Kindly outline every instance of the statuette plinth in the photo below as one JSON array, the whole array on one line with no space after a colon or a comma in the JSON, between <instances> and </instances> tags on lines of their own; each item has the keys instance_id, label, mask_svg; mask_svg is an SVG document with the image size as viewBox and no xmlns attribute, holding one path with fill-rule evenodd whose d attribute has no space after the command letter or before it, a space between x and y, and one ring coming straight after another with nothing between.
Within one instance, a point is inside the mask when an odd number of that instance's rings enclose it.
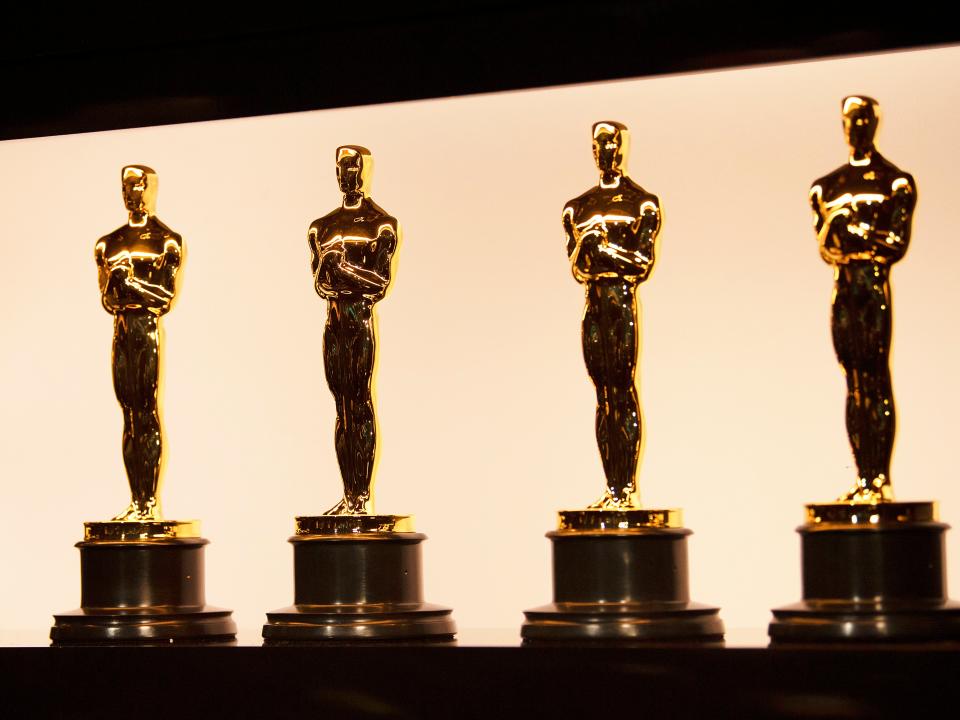
<instances>
[{"instance_id":1,"label":"statuette plinth","mask_svg":"<svg viewBox=\"0 0 960 720\"><path fill-rule=\"evenodd\" d=\"M422 542L427 536L411 531L342 531L338 528L321 534L299 533L290 538L294 551L294 605L268 613L263 635L267 644L299 644L317 641L361 642L366 641L418 641L451 642L456 631L450 609L424 603L422 584ZM408 517L406 527L412 527Z\"/></svg>"},{"instance_id":2,"label":"statuette plinth","mask_svg":"<svg viewBox=\"0 0 960 720\"><path fill-rule=\"evenodd\" d=\"M602 641L655 643L684 641L721 642L725 631L716 608L691 602L688 584L687 538L692 532L683 527L680 510L644 510L623 511L587 510L560 512L560 529L546 534L551 539L553 559L553 603L526 611L522 635L526 642Z\"/></svg>"},{"instance_id":3,"label":"statuette plinth","mask_svg":"<svg viewBox=\"0 0 960 720\"><path fill-rule=\"evenodd\" d=\"M944 535L949 526L939 521L934 502L890 502L874 504L828 503L807 506L806 522L798 528L802 545L802 601L776 609L769 630L772 641L780 643L849 642L874 641L923 642L960 639L960 604L947 598Z\"/></svg>"}]
</instances>

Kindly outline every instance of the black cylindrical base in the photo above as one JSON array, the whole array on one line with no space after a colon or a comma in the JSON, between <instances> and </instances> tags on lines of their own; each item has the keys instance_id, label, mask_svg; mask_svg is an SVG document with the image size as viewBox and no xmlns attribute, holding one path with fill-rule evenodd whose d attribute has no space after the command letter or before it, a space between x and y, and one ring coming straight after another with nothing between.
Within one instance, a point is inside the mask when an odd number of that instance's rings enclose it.
<instances>
[{"instance_id":1,"label":"black cylindrical base","mask_svg":"<svg viewBox=\"0 0 960 720\"><path fill-rule=\"evenodd\" d=\"M262 633L266 644L323 642L396 641L452 642L456 629L451 609L423 603L421 542L426 538L423 534L407 532L380 532L367 534L294 536L290 541L294 547L295 605L268 613Z\"/></svg>"},{"instance_id":2,"label":"black cylindrical base","mask_svg":"<svg viewBox=\"0 0 960 720\"><path fill-rule=\"evenodd\" d=\"M229 611L205 605L204 578L204 547L208 542L200 538L173 538L163 540L137 541L90 541L78 543L81 555L81 607L77 610L56 615L50 636L55 645L84 644L153 644L215 642L232 642L237 629Z\"/></svg>"},{"instance_id":3,"label":"black cylindrical base","mask_svg":"<svg viewBox=\"0 0 960 720\"><path fill-rule=\"evenodd\" d=\"M568 641L692 642L719 642L723 639L724 627L717 608L689 602L686 538L691 532L683 528L647 528L628 531L569 532L561 531L548 533L553 545L553 572L554 602L525 612L526 620L520 630L525 643Z\"/></svg>"},{"instance_id":4,"label":"black cylindrical base","mask_svg":"<svg viewBox=\"0 0 960 720\"><path fill-rule=\"evenodd\" d=\"M947 524L931 522L907 522L885 526L833 526L826 528L811 523L798 528L802 538L803 596L801 602L772 610L774 617L768 629L773 643L806 643L858 641L927 642L960 639L960 604L947 599L944 560L944 534Z\"/></svg>"}]
</instances>

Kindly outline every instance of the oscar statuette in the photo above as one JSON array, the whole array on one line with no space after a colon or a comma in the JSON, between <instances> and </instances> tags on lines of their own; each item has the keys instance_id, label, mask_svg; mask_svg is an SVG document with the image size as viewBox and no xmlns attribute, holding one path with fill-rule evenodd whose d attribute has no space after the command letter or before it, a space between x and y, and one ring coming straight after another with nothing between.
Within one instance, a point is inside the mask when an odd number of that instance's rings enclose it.
<instances>
[{"instance_id":1,"label":"oscar statuette","mask_svg":"<svg viewBox=\"0 0 960 720\"><path fill-rule=\"evenodd\" d=\"M643 425L635 379L640 341L637 288L651 273L661 221L659 199L635 183L626 173L629 135L626 126L607 120L593 125L593 153L600 175L599 184L565 205L562 218L573 275L585 288L586 302L582 328L583 355L597 394L596 434L607 485L601 497L586 509L560 511L558 528L549 534L553 555L553 603L527 611L521 633L526 644L570 641L691 642L722 642L724 627L717 608L691 602L688 587L687 537L691 531L683 527L680 509L643 509L638 500L637 469L641 453Z\"/></svg>"},{"instance_id":2,"label":"oscar statuette","mask_svg":"<svg viewBox=\"0 0 960 720\"><path fill-rule=\"evenodd\" d=\"M373 390L376 342L374 305L386 295L400 238L399 223L370 198L372 158L367 148L343 145L336 150L336 173L343 199L341 206L313 223L308 232L315 291L328 303L323 341L325 375L336 405L335 447L343 485L343 498L323 515L297 517L291 542L294 550L294 605L268 613L263 635L266 644L325 642L408 641L452 642L456 628L450 609L423 602L421 544L426 535L414 532L411 516L374 514L372 487L377 435Z\"/></svg>"},{"instance_id":3,"label":"oscar statuette","mask_svg":"<svg viewBox=\"0 0 960 720\"><path fill-rule=\"evenodd\" d=\"M897 502L893 497L890 470L896 423L889 362L892 332L891 267L906 254L917 193L915 179L878 153L874 140L880 116L877 101L865 96L849 96L842 101L843 126L849 148L848 163L813 183L810 195L821 258L833 267L834 281L831 322L834 347L847 382L846 425L857 469L856 484L834 503L807 504L805 523L800 526L802 561L802 601L774 610L768 633L775 644L862 641L923 642L960 639L960 605L947 598L944 559L944 533L949 527L938 520L935 502Z\"/></svg>"},{"instance_id":4,"label":"oscar statuette","mask_svg":"<svg viewBox=\"0 0 960 720\"><path fill-rule=\"evenodd\" d=\"M160 508L159 491L163 460L163 431L159 410L161 375L161 319L172 307L185 252L182 239L155 216L158 176L148 167L133 164L122 169L122 195L129 214L129 222L98 241L95 247L102 306L115 317L112 364L115 393L123 412L122 453L132 497L129 507L111 520L85 523L84 539L77 544L81 557L81 608L56 615L50 636L55 645L87 644L232 642L237 630L229 610L206 606L204 586L204 546L209 542L199 536L199 521L163 520Z\"/></svg>"}]
</instances>

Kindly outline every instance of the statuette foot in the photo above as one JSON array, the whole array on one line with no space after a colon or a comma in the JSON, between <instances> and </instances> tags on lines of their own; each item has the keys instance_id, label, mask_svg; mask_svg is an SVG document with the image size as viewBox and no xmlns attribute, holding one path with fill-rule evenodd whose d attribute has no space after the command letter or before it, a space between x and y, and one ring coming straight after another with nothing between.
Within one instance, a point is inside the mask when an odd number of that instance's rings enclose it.
<instances>
[{"instance_id":1,"label":"statuette foot","mask_svg":"<svg viewBox=\"0 0 960 720\"><path fill-rule=\"evenodd\" d=\"M162 519L159 509L155 503L149 503L141 505L134 501L130 504L128 508L111 519L115 521L149 521Z\"/></svg>"},{"instance_id":2,"label":"statuette foot","mask_svg":"<svg viewBox=\"0 0 960 720\"><path fill-rule=\"evenodd\" d=\"M855 486L839 498L837 502L846 502L862 504L874 504L893 501L893 495L890 481L883 475L870 481L860 478Z\"/></svg>"},{"instance_id":3,"label":"statuette foot","mask_svg":"<svg viewBox=\"0 0 960 720\"><path fill-rule=\"evenodd\" d=\"M587 509L612 510L625 510L639 508L639 503L636 499L632 488L618 495L613 493L609 489L595 502L589 505Z\"/></svg>"},{"instance_id":4,"label":"statuette foot","mask_svg":"<svg viewBox=\"0 0 960 720\"><path fill-rule=\"evenodd\" d=\"M325 515L367 515L371 514L371 503L369 499L364 499L352 505L345 497L335 505L323 513Z\"/></svg>"}]
</instances>

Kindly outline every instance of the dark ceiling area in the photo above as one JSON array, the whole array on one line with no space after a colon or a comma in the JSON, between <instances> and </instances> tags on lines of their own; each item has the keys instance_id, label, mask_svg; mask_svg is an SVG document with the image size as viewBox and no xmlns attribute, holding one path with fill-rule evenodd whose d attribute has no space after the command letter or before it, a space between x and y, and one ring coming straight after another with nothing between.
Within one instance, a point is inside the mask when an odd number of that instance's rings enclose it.
<instances>
[{"instance_id":1,"label":"dark ceiling area","mask_svg":"<svg viewBox=\"0 0 960 720\"><path fill-rule=\"evenodd\" d=\"M943 19L936 3L838 3L675 0L520 2L464 0L460 3L415 1L380 7L374 4L340 4L307 16L261 7L203 19L176 17L149 6L127 8L128 17L99 17L96 10L58 14L44 6L27 12L28 20L4 23L0 33L0 80L3 86L0 139L93 131L508 90L796 60L960 42L960 25Z\"/></svg>"}]
</instances>

